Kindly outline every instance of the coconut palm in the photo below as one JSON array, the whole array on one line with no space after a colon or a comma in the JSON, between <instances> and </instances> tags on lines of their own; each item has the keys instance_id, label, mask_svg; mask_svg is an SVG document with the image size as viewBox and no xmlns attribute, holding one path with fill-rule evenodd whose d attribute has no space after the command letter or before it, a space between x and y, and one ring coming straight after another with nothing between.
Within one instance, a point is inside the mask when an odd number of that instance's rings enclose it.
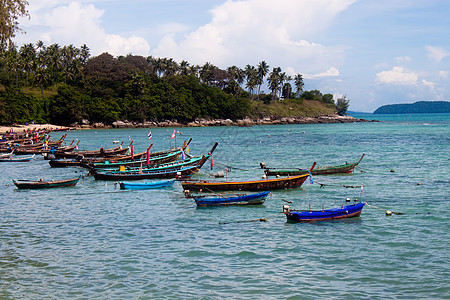
<instances>
[{"instance_id":1,"label":"coconut palm","mask_svg":"<svg viewBox=\"0 0 450 300\"><path fill-rule=\"evenodd\" d=\"M303 78L301 74L296 74L294 77L294 84L296 88L296 96L299 97L303 91L304 83Z\"/></svg>"},{"instance_id":2,"label":"coconut palm","mask_svg":"<svg viewBox=\"0 0 450 300\"><path fill-rule=\"evenodd\" d=\"M265 61L261 61L258 65L257 71L258 81L258 99L259 101L261 85L263 84L265 76L267 75L269 70L269 66Z\"/></svg>"}]
</instances>

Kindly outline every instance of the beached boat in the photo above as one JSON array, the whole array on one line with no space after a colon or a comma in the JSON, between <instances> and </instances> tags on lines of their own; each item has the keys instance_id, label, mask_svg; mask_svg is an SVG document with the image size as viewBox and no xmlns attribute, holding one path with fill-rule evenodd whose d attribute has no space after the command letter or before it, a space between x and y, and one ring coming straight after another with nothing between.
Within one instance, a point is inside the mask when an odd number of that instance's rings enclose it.
<instances>
[{"instance_id":1,"label":"beached boat","mask_svg":"<svg viewBox=\"0 0 450 300\"><path fill-rule=\"evenodd\" d=\"M179 150L178 151L166 153L161 155L149 155L148 160L146 155L142 156L138 159L120 160L116 161L113 159L111 160L107 160L103 162L98 162L91 163L87 166L92 169L104 169L102 168L114 169L114 168L118 169L122 166L126 168L137 167L142 165L145 167L158 165L159 164L175 162L183 151Z\"/></svg>"},{"instance_id":2,"label":"beached boat","mask_svg":"<svg viewBox=\"0 0 450 300\"><path fill-rule=\"evenodd\" d=\"M286 169L266 168L262 162L261 166L264 170L265 174L268 176L292 176L304 174L310 171L312 175L322 175L339 174L352 173L356 166L360 163L364 156L363 153L361 157L357 162L334 166L327 166L317 167L313 170L301 169Z\"/></svg>"},{"instance_id":3,"label":"beached boat","mask_svg":"<svg viewBox=\"0 0 450 300\"><path fill-rule=\"evenodd\" d=\"M33 156L23 157L16 157L0 158L0 162L28 162L32 161L35 156L35 154L31 155Z\"/></svg>"},{"instance_id":4,"label":"beached boat","mask_svg":"<svg viewBox=\"0 0 450 300\"><path fill-rule=\"evenodd\" d=\"M175 179L174 179L169 180L156 181L148 182L119 182L120 189L138 190L149 189L157 189L161 188L170 187L174 185Z\"/></svg>"},{"instance_id":5,"label":"beached boat","mask_svg":"<svg viewBox=\"0 0 450 300\"><path fill-rule=\"evenodd\" d=\"M129 150L129 147L123 148L121 143L120 146L114 148L104 149L103 147L98 150L92 150L78 151L64 152L66 151L58 152L58 151L54 153L54 156L58 158L71 158L79 156L84 157L106 157L124 154ZM133 143L130 143L130 147L131 145Z\"/></svg>"},{"instance_id":6,"label":"beached boat","mask_svg":"<svg viewBox=\"0 0 450 300\"><path fill-rule=\"evenodd\" d=\"M239 181L231 182L227 181L223 182L201 180L199 181L185 181L181 184L184 190L209 192L210 191L233 191L231 190L240 191L269 191L279 189L284 189L297 188L301 186L310 175L309 173L300 175L273 179L266 179L250 181ZM312 167L312 169L315 165L315 162Z\"/></svg>"},{"instance_id":7,"label":"beached boat","mask_svg":"<svg viewBox=\"0 0 450 300\"><path fill-rule=\"evenodd\" d=\"M283 206L283 212L286 216L288 221L303 222L307 222L329 220L348 218L356 217L360 216L361 212L364 207L365 203L357 203L343 206L337 208L317 210L290 210L290 206L286 205Z\"/></svg>"},{"instance_id":8,"label":"beached boat","mask_svg":"<svg viewBox=\"0 0 450 300\"><path fill-rule=\"evenodd\" d=\"M194 195L188 196L195 199L196 205L200 207L215 206L241 205L256 205L263 204L270 192L265 190L264 192L249 194L238 194L228 195L224 194L214 196L214 197L203 195L197 195L199 196Z\"/></svg>"},{"instance_id":9,"label":"beached boat","mask_svg":"<svg viewBox=\"0 0 450 300\"><path fill-rule=\"evenodd\" d=\"M13 183L20 189L39 189L50 188L63 187L74 186L77 184L81 177L81 175L76 178L61 180L54 180L48 181L40 180L34 181L36 180L13 180Z\"/></svg>"}]
</instances>

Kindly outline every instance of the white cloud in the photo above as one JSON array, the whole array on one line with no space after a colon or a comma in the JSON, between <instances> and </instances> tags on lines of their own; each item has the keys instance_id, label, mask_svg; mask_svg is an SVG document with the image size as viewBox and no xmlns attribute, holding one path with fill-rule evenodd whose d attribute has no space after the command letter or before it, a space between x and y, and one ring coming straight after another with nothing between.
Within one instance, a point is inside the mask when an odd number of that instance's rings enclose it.
<instances>
[{"instance_id":1,"label":"white cloud","mask_svg":"<svg viewBox=\"0 0 450 300\"><path fill-rule=\"evenodd\" d=\"M389 84L404 85L413 85L417 84L418 79L418 75L417 74L413 72L409 72L405 70L401 67L393 67L391 70L387 71L383 71L376 74L376 81L383 83Z\"/></svg>"},{"instance_id":2,"label":"white cloud","mask_svg":"<svg viewBox=\"0 0 450 300\"><path fill-rule=\"evenodd\" d=\"M339 71L337 68L333 67L330 68L324 72L319 73L317 74L309 75L305 74L304 77L304 78L309 79L313 79L325 77L335 77L339 76Z\"/></svg>"},{"instance_id":3,"label":"white cloud","mask_svg":"<svg viewBox=\"0 0 450 300\"><path fill-rule=\"evenodd\" d=\"M34 42L41 40L48 44L57 43L61 45L67 45L72 44L77 47L86 44L91 50L91 55L97 55L103 52L108 52L114 55L124 55L129 53L145 55L149 54L150 46L146 40L137 36L123 37L119 35L106 33L101 26L101 18L104 12L96 8L91 4L81 4L78 2L72 2L67 5L57 4L61 2L46 0L48 1L30 1L30 20L23 20L23 27L27 32L27 27L33 26L32 32L33 36L24 36L18 35L15 41L19 44Z\"/></svg>"},{"instance_id":4,"label":"white cloud","mask_svg":"<svg viewBox=\"0 0 450 300\"><path fill-rule=\"evenodd\" d=\"M396 57L395 60L396 62L401 63L408 62L412 60L411 57L407 56L402 56L400 57Z\"/></svg>"},{"instance_id":5,"label":"white cloud","mask_svg":"<svg viewBox=\"0 0 450 300\"><path fill-rule=\"evenodd\" d=\"M438 63L442 61L445 57L450 56L450 52L444 49L445 48L431 46L427 46L425 47L428 52L428 57L429 59Z\"/></svg>"},{"instance_id":6,"label":"white cloud","mask_svg":"<svg viewBox=\"0 0 450 300\"><path fill-rule=\"evenodd\" d=\"M447 71L439 71L438 76L440 77L438 78L444 79L448 78L448 76L449 72Z\"/></svg>"},{"instance_id":7,"label":"white cloud","mask_svg":"<svg viewBox=\"0 0 450 300\"><path fill-rule=\"evenodd\" d=\"M293 73L315 73L321 70L328 69L330 65L342 65L344 57L344 46L335 45L329 46L311 41L317 33L327 28L334 18L356 0L319 0L315 1L293 0L247 0L237 1L229 0L212 10L212 18L211 22L186 35L182 41L175 40L171 34L167 35L153 52L155 56L172 57L177 60L186 59L195 64L202 64L210 62L222 67L233 65L243 66L250 63L255 65L262 60L266 60L272 67L279 66L284 69L290 66L294 68Z\"/></svg>"}]
</instances>

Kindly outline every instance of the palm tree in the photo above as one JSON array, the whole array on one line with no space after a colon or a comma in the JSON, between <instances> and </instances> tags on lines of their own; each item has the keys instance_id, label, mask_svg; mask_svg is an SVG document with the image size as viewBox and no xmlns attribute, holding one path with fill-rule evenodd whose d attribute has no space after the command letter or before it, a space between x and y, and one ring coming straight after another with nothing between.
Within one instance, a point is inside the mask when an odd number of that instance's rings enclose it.
<instances>
[{"instance_id":1,"label":"palm tree","mask_svg":"<svg viewBox=\"0 0 450 300\"><path fill-rule=\"evenodd\" d=\"M180 64L180 75L188 75L189 73L189 67L190 65L188 61L184 60L182 60Z\"/></svg>"},{"instance_id":2,"label":"palm tree","mask_svg":"<svg viewBox=\"0 0 450 300\"><path fill-rule=\"evenodd\" d=\"M267 75L269 70L269 66L265 61L261 61L258 66L257 70L258 82L258 99L257 97L258 101L260 97L260 92L261 86L264 81L265 76Z\"/></svg>"},{"instance_id":3,"label":"palm tree","mask_svg":"<svg viewBox=\"0 0 450 300\"><path fill-rule=\"evenodd\" d=\"M285 77L285 83L283 84L282 93L284 99L290 99L291 97L292 87L290 83L291 80L292 82L292 77L288 75L288 76Z\"/></svg>"},{"instance_id":4,"label":"palm tree","mask_svg":"<svg viewBox=\"0 0 450 300\"><path fill-rule=\"evenodd\" d=\"M26 73L26 86L28 89L28 84L29 74L34 70L35 64L36 54L35 49L32 43L29 43L22 46L19 51L21 59L21 64L24 69Z\"/></svg>"},{"instance_id":5,"label":"palm tree","mask_svg":"<svg viewBox=\"0 0 450 300\"><path fill-rule=\"evenodd\" d=\"M257 75L257 71L255 67L250 65L247 65L244 71L246 80L247 81L246 86L249 90L249 98L250 96L253 101L254 89L258 83Z\"/></svg>"},{"instance_id":6,"label":"palm tree","mask_svg":"<svg viewBox=\"0 0 450 300\"><path fill-rule=\"evenodd\" d=\"M296 96L299 97L303 91L304 84L302 75L300 74L296 74L294 78L294 84L296 88Z\"/></svg>"},{"instance_id":7,"label":"palm tree","mask_svg":"<svg viewBox=\"0 0 450 300\"><path fill-rule=\"evenodd\" d=\"M281 72L281 68L279 67L274 67L272 71L269 75L268 81L269 83L269 88L272 92L272 100L276 100L278 93L278 92L280 89L281 78L280 74Z\"/></svg>"}]
</instances>

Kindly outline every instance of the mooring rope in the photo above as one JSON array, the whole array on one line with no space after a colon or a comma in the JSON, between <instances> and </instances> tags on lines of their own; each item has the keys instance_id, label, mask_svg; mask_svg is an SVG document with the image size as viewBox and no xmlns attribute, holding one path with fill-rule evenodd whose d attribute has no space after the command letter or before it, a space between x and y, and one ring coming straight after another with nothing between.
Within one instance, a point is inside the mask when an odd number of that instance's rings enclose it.
<instances>
[{"instance_id":1,"label":"mooring rope","mask_svg":"<svg viewBox=\"0 0 450 300\"><path fill-rule=\"evenodd\" d=\"M405 214L405 213L390 211L392 210L388 210L381 208L371 205L370 206L367 202L363 202L369 207L370 207L380 210L385 211L387 215L389 215L393 213L394 214L401 215Z\"/></svg>"}]
</instances>

